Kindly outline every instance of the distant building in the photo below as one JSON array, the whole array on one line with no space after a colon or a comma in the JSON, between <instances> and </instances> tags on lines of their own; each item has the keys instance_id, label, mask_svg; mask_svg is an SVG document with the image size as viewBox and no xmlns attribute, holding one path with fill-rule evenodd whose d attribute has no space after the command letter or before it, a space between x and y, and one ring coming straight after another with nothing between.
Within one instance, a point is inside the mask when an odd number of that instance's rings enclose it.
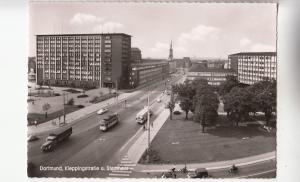
<instances>
[{"instance_id":1,"label":"distant building","mask_svg":"<svg viewBox=\"0 0 300 182\"><path fill-rule=\"evenodd\" d=\"M237 70L238 76L238 80L242 83L251 85L266 78L272 79L276 79L277 77L277 53L275 52L240 52L242 53L232 54L228 56L228 57L231 62L230 65L233 70Z\"/></svg>"},{"instance_id":2,"label":"distant building","mask_svg":"<svg viewBox=\"0 0 300 182\"><path fill-rule=\"evenodd\" d=\"M178 72L185 74L188 70L192 64L190 58L188 57L184 57L181 59L173 59L173 60L176 64L176 68Z\"/></svg>"},{"instance_id":3,"label":"distant building","mask_svg":"<svg viewBox=\"0 0 300 182\"><path fill-rule=\"evenodd\" d=\"M204 68L198 65L197 67L192 67L187 74L187 78L188 80L201 79L206 79L210 85L217 86L226 81L226 76L230 75L237 76L237 74L234 70L228 69L212 69Z\"/></svg>"},{"instance_id":4,"label":"distant building","mask_svg":"<svg viewBox=\"0 0 300 182\"><path fill-rule=\"evenodd\" d=\"M130 76L129 81L131 88L135 88L142 85L149 83L152 83L163 80L167 78L169 73L169 66L168 62L164 60L154 59L146 59L148 60L143 60L139 63L135 63L131 64Z\"/></svg>"},{"instance_id":5,"label":"distant building","mask_svg":"<svg viewBox=\"0 0 300 182\"><path fill-rule=\"evenodd\" d=\"M132 62L136 62L137 63L141 61L142 60L142 56L141 51L139 48L133 47L131 49L131 58Z\"/></svg>"},{"instance_id":6,"label":"distant building","mask_svg":"<svg viewBox=\"0 0 300 182\"><path fill-rule=\"evenodd\" d=\"M123 33L115 33L111 34L61 34L39 35L36 36L37 48L37 83L40 84L77 87L114 87L124 88L128 87L129 77L129 68L131 61L131 36Z\"/></svg>"},{"instance_id":7,"label":"distant building","mask_svg":"<svg viewBox=\"0 0 300 182\"><path fill-rule=\"evenodd\" d=\"M209 62L208 60L207 64L207 68L210 69L224 69L225 62L221 61L215 61Z\"/></svg>"},{"instance_id":8,"label":"distant building","mask_svg":"<svg viewBox=\"0 0 300 182\"><path fill-rule=\"evenodd\" d=\"M32 73L36 73L36 57L28 57L28 73L32 71L34 72Z\"/></svg>"}]
</instances>

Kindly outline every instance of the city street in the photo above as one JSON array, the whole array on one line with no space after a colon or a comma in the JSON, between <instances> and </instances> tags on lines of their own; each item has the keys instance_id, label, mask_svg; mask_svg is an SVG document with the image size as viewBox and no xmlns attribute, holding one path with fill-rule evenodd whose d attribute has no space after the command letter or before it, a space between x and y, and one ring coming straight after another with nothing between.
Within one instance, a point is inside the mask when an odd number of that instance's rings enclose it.
<instances>
[{"instance_id":1,"label":"city street","mask_svg":"<svg viewBox=\"0 0 300 182\"><path fill-rule=\"evenodd\" d=\"M72 172L64 171L63 172L57 171L40 171L40 165L45 167L50 166L100 166L98 167L116 166L120 160L119 149L142 127L135 122L135 115L147 104L147 92L144 91L128 99L125 107L124 102L120 103L109 108L109 112L103 115L92 114L73 125L73 133L68 140L58 145L54 152L44 153L41 151L40 147L45 140L49 132L46 132L39 135L40 140L28 143L28 161L32 162L36 167L34 170L34 176L43 177L106 177L110 171L98 171ZM101 132L98 127L99 120L107 115L116 112L120 115L120 123L106 132ZM150 97L150 101L154 102L153 107L154 115L151 119L156 118L156 113L160 112L159 107L164 104L166 98L160 103L155 102L156 98L161 95L165 88L164 82L160 86L156 86L152 91Z\"/></svg>"}]
</instances>

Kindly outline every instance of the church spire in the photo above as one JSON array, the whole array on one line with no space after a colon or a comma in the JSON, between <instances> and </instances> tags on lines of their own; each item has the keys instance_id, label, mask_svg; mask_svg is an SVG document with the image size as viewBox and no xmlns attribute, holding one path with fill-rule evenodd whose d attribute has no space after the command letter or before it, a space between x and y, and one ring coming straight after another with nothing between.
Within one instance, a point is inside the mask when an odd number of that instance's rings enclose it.
<instances>
[{"instance_id":1,"label":"church spire","mask_svg":"<svg viewBox=\"0 0 300 182\"><path fill-rule=\"evenodd\" d=\"M173 59L173 52L172 43L172 39L171 41L169 53L169 58L168 58L171 62Z\"/></svg>"}]
</instances>

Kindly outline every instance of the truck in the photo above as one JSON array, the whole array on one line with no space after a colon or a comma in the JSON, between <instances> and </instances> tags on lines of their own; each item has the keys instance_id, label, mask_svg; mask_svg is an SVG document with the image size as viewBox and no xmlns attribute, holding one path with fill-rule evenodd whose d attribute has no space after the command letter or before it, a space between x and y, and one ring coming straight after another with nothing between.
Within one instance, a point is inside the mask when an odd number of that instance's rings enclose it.
<instances>
[{"instance_id":1,"label":"truck","mask_svg":"<svg viewBox=\"0 0 300 182\"><path fill-rule=\"evenodd\" d=\"M69 137L72 133L72 127L63 127L49 134L50 135L46 138L46 142L41 146L41 150L44 152L52 151L58 143L59 143L69 138Z\"/></svg>"},{"instance_id":2,"label":"truck","mask_svg":"<svg viewBox=\"0 0 300 182\"><path fill-rule=\"evenodd\" d=\"M105 118L99 121L99 126L100 124L99 129L102 131L106 131L110 128L117 124L119 122L119 118L117 113L116 113L109 115Z\"/></svg>"},{"instance_id":3,"label":"truck","mask_svg":"<svg viewBox=\"0 0 300 182\"><path fill-rule=\"evenodd\" d=\"M148 107L144 107L138 114L137 112L136 118L136 122L139 124L144 124L145 121L147 121L148 109ZM152 112L149 108L150 117L151 117L153 113Z\"/></svg>"}]
</instances>

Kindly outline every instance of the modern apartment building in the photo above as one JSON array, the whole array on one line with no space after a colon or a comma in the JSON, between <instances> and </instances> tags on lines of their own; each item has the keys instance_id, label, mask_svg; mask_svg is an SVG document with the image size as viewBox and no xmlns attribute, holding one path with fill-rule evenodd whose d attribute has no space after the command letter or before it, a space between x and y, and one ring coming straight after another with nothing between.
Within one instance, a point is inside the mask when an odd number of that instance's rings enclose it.
<instances>
[{"instance_id":1,"label":"modern apartment building","mask_svg":"<svg viewBox=\"0 0 300 182\"><path fill-rule=\"evenodd\" d=\"M228 57L231 62L230 64L232 69L237 70L238 76L238 80L242 83L251 85L266 78L271 79L276 79L277 77L277 53L275 52L240 52L242 53L232 54L228 56Z\"/></svg>"},{"instance_id":2,"label":"modern apartment building","mask_svg":"<svg viewBox=\"0 0 300 182\"><path fill-rule=\"evenodd\" d=\"M98 87L115 87L124 88L128 87L129 74L128 73L131 61L131 36L123 33L114 33L112 34L62 34L40 35L36 35L37 50L36 54L37 60L37 84L41 84L62 86L83 87L89 88Z\"/></svg>"},{"instance_id":3,"label":"modern apartment building","mask_svg":"<svg viewBox=\"0 0 300 182\"><path fill-rule=\"evenodd\" d=\"M159 60L142 60L142 62L138 63L131 64L130 79L129 83L132 89L133 88L143 85L147 83L153 83L167 78L169 74L169 65L167 61Z\"/></svg>"}]
</instances>

